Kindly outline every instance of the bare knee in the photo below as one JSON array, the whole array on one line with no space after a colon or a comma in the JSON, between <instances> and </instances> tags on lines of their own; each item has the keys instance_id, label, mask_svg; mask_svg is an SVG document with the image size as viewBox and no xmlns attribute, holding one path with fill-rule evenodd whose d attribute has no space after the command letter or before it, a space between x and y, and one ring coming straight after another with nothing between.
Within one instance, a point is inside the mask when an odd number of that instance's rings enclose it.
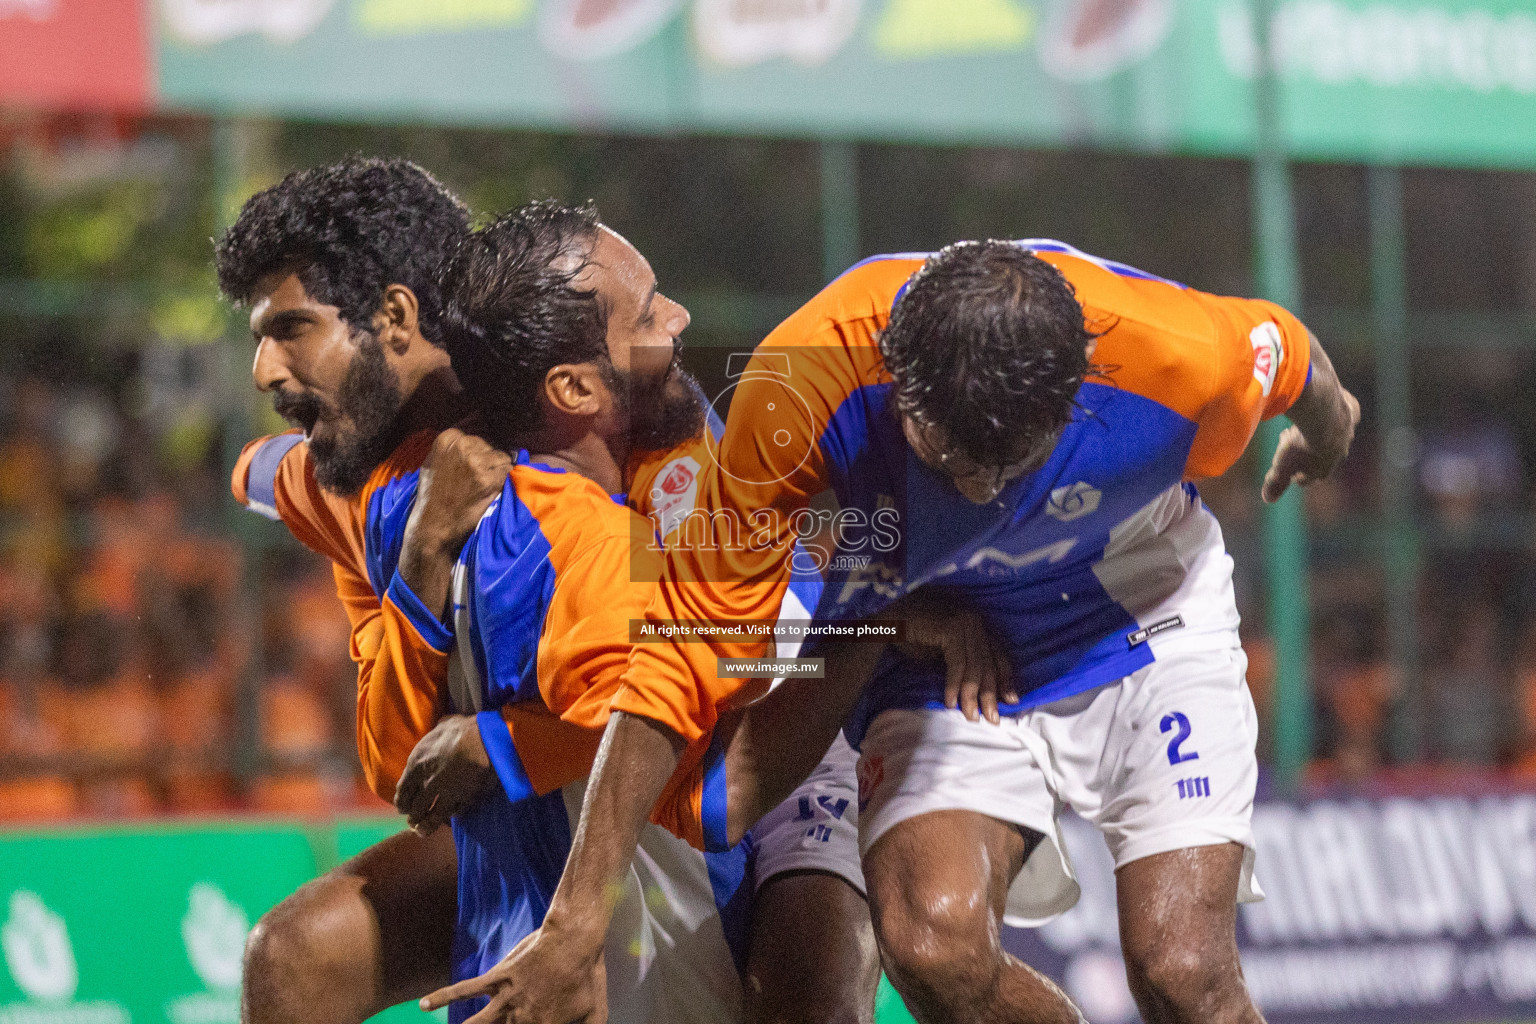
<instances>
[{"instance_id":1,"label":"bare knee","mask_svg":"<svg viewBox=\"0 0 1536 1024\"><path fill-rule=\"evenodd\" d=\"M244 954L244 985L249 990L281 991L285 996L303 997L307 992L318 990L326 985L327 946L334 951L334 944L325 942L320 933L323 929L312 910L306 914L306 902L300 893L264 914L252 929L247 939Z\"/></svg>"},{"instance_id":2,"label":"bare knee","mask_svg":"<svg viewBox=\"0 0 1536 1024\"><path fill-rule=\"evenodd\" d=\"M1227 1020L1226 1010L1247 1005L1246 989L1240 971L1236 950L1216 952L1199 944L1171 942L1138 951L1127 950L1126 962L1129 983L1150 1023Z\"/></svg>"},{"instance_id":3,"label":"bare knee","mask_svg":"<svg viewBox=\"0 0 1536 1024\"><path fill-rule=\"evenodd\" d=\"M287 1024L299 1020L338 1024L358 1024L373 1012L373 966L366 961L369 944L345 906L335 906L337 891L345 882L330 875L310 883L263 915L249 933L244 951L241 1006L243 1024Z\"/></svg>"},{"instance_id":4,"label":"bare knee","mask_svg":"<svg viewBox=\"0 0 1536 1024\"><path fill-rule=\"evenodd\" d=\"M958 1011L989 999L1004 957L984 899L966 899L964 895L923 885L909 886L896 892L884 892L873 912L875 930L886 975L923 1020L954 1019Z\"/></svg>"},{"instance_id":5,"label":"bare knee","mask_svg":"<svg viewBox=\"0 0 1536 1024\"><path fill-rule=\"evenodd\" d=\"M748 962L745 1021L749 1024L872 1024L879 973L878 956L865 900L854 887L839 876L813 871L777 875L758 890Z\"/></svg>"}]
</instances>

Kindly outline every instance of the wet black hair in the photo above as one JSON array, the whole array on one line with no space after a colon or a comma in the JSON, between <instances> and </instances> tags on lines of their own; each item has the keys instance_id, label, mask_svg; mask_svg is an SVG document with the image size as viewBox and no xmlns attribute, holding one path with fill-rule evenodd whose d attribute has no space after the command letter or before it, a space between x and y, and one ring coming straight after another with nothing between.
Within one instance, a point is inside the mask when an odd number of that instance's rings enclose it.
<instances>
[{"instance_id":1,"label":"wet black hair","mask_svg":"<svg viewBox=\"0 0 1536 1024\"><path fill-rule=\"evenodd\" d=\"M594 289L577 288L573 282L589 262L602 224L593 205L572 206L550 201L535 201L503 215L488 225L462 238L449 258L442 276L446 299L442 330L452 366L472 403L496 435L521 438L539 426L541 417L540 392L549 370L559 364L592 362L611 367L607 343L607 309Z\"/></svg>"},{"instance_id":2,"label":"wet black hair","mask_svg":"<svg viewBox=\"0 0 1536 1024\"><path fill-rule=\"evenodd\" d=\"M469 211L461 201L424 169L405 159L352 157L339 163L297 171L247 200L234 224L215 243L215 260L220 290L234 303L249 303L261 279L276 272L295 272L312 298L338 308L341 318L356 330L367 330L389 284L403 284L416 294L421 335L440 346L440 318L443 302L438 273L446 256L469 227Z\"/></svg>"},{"instance_id":3,"label":"wet black hair","mask_svg":"<svg viewBox=\"0 0 1536 1024\"><path fill-rule=\"evenodd\" d=\"M963 454L980 466L1002 468L1023 458L1037 441L1061 429L1072 417L1077 391L1089 369L1086 349L1093 337L1071 285L1055 267L1009 241L958 242L931 256L906 285L878 342L893 381L895 409L923 426L941 428L949 449Z\"/></svg>"}]
</instances>

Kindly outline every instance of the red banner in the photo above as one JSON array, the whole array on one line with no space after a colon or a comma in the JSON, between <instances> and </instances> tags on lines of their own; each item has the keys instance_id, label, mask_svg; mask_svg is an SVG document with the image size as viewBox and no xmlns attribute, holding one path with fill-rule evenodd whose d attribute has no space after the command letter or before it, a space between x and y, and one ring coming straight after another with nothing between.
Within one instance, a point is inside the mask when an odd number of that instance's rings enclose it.
<instances>
[{"instance_id":1,"label":"red banner","mask_svg":"<svg viewBox=\"0 0 1536 1024\"><path fill-rule=\"evenodd\" d=\"M0 104L51 109L137 109L149 106L151 96L150 45L146 0L0 0Z\"/></svg>"}]
</instances>

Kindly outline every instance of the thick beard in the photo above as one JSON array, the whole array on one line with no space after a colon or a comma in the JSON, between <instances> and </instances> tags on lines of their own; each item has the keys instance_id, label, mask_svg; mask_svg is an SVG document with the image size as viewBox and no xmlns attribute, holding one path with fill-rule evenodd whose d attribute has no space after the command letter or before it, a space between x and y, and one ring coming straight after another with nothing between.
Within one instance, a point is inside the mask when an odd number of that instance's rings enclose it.
<instances>
[{"instance_id":1,"label":"thick beard","mask_svg":"<svg viewBox=\"0 0 1536 1024\"><path fill-rule=\"evenodd\" d=\"M659 382L650 384L637 381L632 373L623 371L609 364L603 369L608 384L629 424L628 437L632 451L662 451L670 449L699 435L704 425L705 415L702 393L695 379L675 360ZM637 396L643 396L643 402L637 403Z\"/></svg>"},{"instance_id":2,"label":"thick beard","mask_svg":"<svg viewBox=\"0 0 1536 1024\"><path fill-rule=\"evenodd\" d=\"M325 440L311 438L309 448L314 463L316 481L324 489L343 496L355 495L361 490L373 472L396 448L401 438L400 411L404 403L397 374L388 364L380 342L371 335L364 335L338 393L338 419L351 421L352 431L339 437Z\"/></svg>"}]
</instances>

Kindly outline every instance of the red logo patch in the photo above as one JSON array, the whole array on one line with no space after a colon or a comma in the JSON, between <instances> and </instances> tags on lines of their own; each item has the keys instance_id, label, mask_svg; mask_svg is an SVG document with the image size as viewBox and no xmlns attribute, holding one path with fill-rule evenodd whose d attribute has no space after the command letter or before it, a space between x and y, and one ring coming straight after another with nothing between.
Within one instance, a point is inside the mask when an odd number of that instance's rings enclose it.
<instances>
[{"instance_id":1,"label":"red logo patch","mask_svg":"<svg viewBox=\"0 0 1536 1024\"><path fill-rule=\"evenodd\" d=\"M661 491L667 494L676 496L684 494L692 484L695 478L695 473L681 461L673 464L658 484Z\"/></svg>"},{"instance_id":2,"label":"red logo patch","mask_svg":"<svg viewBox=\"0 0 1536 1024\"><path fill-rule=\"evenodd\" d=\"M863 758L860 762L858 768L858 787L859 808L861 812L865 809L873 793L883 781L884 776L883 763L883 755L874 755Z\"/></svg>"}]
</instances>

